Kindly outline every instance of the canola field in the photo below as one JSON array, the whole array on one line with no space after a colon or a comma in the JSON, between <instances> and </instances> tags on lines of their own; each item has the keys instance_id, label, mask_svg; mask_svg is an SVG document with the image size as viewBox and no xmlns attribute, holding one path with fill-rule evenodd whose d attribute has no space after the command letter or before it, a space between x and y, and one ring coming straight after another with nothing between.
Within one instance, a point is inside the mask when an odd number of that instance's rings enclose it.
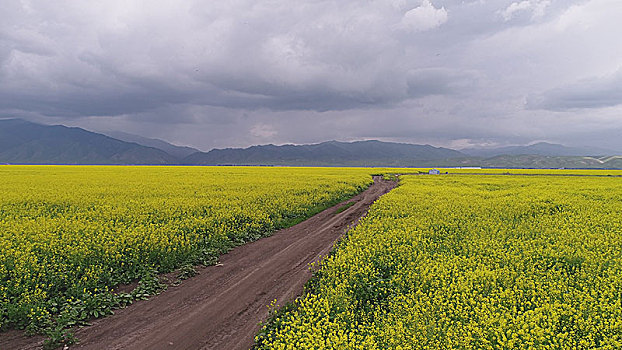
<instances>
[{"instance_id":1,"label":"canola field","mask_svg":"<svg viewBox=\"0 0 622 350\"><path fill-rule=\"evenodd\" d=\"M331 256L325 259L306 288L304 296L276 313L256 337L256 348L265 349L622 349L622 179L607 177L497 176L438 176L402 176L400 186L376 202L358 226L348 233Z\"/></svg>"},{"instance_id":2,"label":"canola field","mask_svg":"<svg viewBox=\"0 0 622 350\"><path fill-rule=\"evenodd\" d=\"M219 255L232 247L267 235L277 229L302 220L322 209L352 196L367 187L372 181L369 170L327 168L192 167L37 166L0 166L0 330L16 328L37 332L57 332L82 320L111 313L111 308L124 305L157 289L155 274L170 271L181 266L213 263ZM111 293L114 286L141 279L133 294Z\"/></svg>"}]
</instances>

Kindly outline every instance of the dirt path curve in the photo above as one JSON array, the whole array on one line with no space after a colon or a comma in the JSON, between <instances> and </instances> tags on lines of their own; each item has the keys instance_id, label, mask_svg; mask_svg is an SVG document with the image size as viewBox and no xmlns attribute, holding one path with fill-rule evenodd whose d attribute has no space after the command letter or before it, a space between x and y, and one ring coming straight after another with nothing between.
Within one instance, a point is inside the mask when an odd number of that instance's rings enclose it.
<instances>
[{"instance_id":1,"label":"dirt path curve","mask_svg":"<svg viewBox=\"0 0 622 350\"><path fill-rule=\"evenodd\" d=\"M336 240L343 234L345 230L365 214L372 203L395 186L395 182L387 181L375 176L374 184L365 191L346 202L355 202L352 206L337 214L343 203L330 208L295 226L277 232L271 236L236 248L219 259L222 266L213 266L202 269L199 275L185 281L179 287L172 287L147 301L140 301L125 309L117 310L115 315L94 321L92 326L77 330L76 335L80 342L69 349L224 349L249 349L261 322L269 315L267 305L274 300L280 305L292 300L302 292L303 286L310 276L308 265L328 254Z\"/></svg>"}]
</instances>

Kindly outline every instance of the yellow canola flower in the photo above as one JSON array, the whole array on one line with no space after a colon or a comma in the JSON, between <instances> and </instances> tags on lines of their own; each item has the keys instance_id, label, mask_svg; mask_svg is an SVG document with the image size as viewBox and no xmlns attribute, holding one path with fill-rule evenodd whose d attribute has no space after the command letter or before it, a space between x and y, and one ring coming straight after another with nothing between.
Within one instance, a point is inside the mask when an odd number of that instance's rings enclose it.
<instances>
[{"instance_id":1,"label":"yellow canola flower","mask_svg":"<svg viewBox=\"0 0 622 350\"><path fill-rule=\"evenodd\" d=\"M262 349L547 349L619 349L622 342L622 181L613 177L493 176L402 176L400 186L376 202L361 223L347 235L334 254L322 261L314 288L296 302L292 311L281 316L278 327L266 326L268 331L258 343ZM515 172L542 174L538 169ZM593 172L578 170L558 173L565 174ZM345 343L337 329L348 335ZM598 171L603 176L613 171Z\"/></svg>"},{"instance_id":2,"label":"yellow canola flower","mask_svg":"<svg viewBox=\"0 0 622 350\"><path fill-rule=\"evenodd\" d=\"M108 299L99 294L108 294L116 285L140 278L153 269L164 273L185 264L208 263L230 247L260 238L283 226L302 220L320 209L353 196L371 184L373 169L322 168L212 167L147 167L83 166L4 166L0 167L0 329L45 326L45 317L59 312L63 305L84 303L95 309L99 306L105 307Z\"/></svg>"}]
</instances>

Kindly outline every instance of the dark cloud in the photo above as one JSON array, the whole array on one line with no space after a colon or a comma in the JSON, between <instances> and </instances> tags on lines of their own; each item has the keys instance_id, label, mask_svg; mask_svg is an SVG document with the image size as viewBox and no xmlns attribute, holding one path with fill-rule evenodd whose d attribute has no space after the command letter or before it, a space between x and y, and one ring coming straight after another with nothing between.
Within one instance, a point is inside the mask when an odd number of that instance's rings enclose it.
<instances>
[{"instance_id":1,"label":"dark cloud","mask_svg":"<svg viewBox=\"0 0 622 350\"><path fill-rule=\"evenodd\" d=\"M617 72L603 77L584 79L572 84L529 96L527 103L530 108L539 109L546 109L556 111L562 111L572 109L594 109L622 105L622 70L618 70Z\"/></svg>"},{"instance_id":2,"label":"dark cloud","mask_svg":"<svg viewBox=\"0 0 622 350\"><path fill-rule=\"evenodd\" d=\"M100 2L6 0L0 15L0 117L21 116L38 122L61 123L101 130L118 129L207 149L261 143L300 143L337 139L378 138L443 145L511 143L543 139L565 141L577 130L589 129L593 136L610 127L622 128L622 121L612 117L622 111L621 74L605 75L619 68L622 56L619 40L621 2L606 0L392 0L353 2L335 0L269 1L240 0L227 2L119 0ZM601 76L605 78L584 80L585 76Z\"/></svg>"},{"instance_id":3,"label":"dark cloud","mask_svg":"<svg viewBox=\"0 0 622 350\"><path fill-rule=\"evenodd\" d=\"M455 70L444 68L433 68L429 69L422 69L409 71L407 75L408 93L408 97L412 98L433 95L447 95L458 94L474 88L478 85L478 75L473 72Z\"/></svg>"},{"instance_id":4,"label":"dark cloud","mask_svg":"<svg viewBox=\"0 0 622 350\"><path fill-rule=\"evenodd\" d=\"M11 6L18 15L7 19L25 27L2 36L12 51L3 63L5 100L1 101L8 107L41 112L48 115L111 115L144 112L173 103L188 103L236 108L266 108L274 110L342 110L390 105L409 98L449 91L452 75L443 75L428 88L420 83L414 88L408 80L419 67L404 54L404 35L422 33L439 27L447 21L447 10L426 0L421 2L386 2L358 4L335 1L308 2L293 7L286 1L255 4L247 1L226 5L209 5L187 2L178 7L152 5L137 9L114 2L89 25L83 22L101 6L73 5L64 12L46 5ZM45 34L37 24L41 18L49 22ZM33 48L45 51L45 58L33 53ZM81 12L86 12L86 18L78 17Z\"/></svg>"}]
</instances>

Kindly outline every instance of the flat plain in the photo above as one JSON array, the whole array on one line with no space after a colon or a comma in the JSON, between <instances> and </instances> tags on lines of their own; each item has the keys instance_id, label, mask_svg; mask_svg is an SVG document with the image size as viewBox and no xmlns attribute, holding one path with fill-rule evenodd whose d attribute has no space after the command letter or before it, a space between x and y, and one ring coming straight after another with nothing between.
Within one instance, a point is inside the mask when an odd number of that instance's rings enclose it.
<instances>
[{"instance_id":1,"label":"flat plain","mask_svg":"<svg viewBox=\"0 0 622 350\"><path fill-rule=\"evenodd\" d=\"M614 349L622 346L622 201L621 170L439 169L442 175L425 175L429 169L239 167L19 166L1 166L0 175L0 330L0 348L41 346L43 339L26 337L16 329L47 336L47 347L75 342L71 330L91 322L95 325L78 331L79 346L95 348L114 339L121 350L149 343L149 348L167 347L170 342L189 348L212 348L230 344L230 349L250 347L258 321L265 320L267 309L247 306L269 304L270 289L276 290L281 308L276 307L256 337L256 347L268 349L341 348L464 349L595 348ZM175 319L173 310L201 310L203 303L228 306L233 315L222 322L193 321L192 312L180 311ZM376 176L382 189L351 199L371 185L374 173L395 180L399 173L399 187L378 198L394 186ZM146 322L142 330L131 331L127 324L141 324L137 317ZM303 290L301 286L310 276L307 265L313 262L314 275ZM239 314L233 302L223 301L233 295L244 310ZM140 302L169 286L169 290L150 300ZM354 229L349 229L371 206L370 211ZM189 329L200 336L178 338ZM346 231L345 238L332 249L332 245ZM119 315L97 320L118 310ZM170 326L170 330L157 329L156 325ZM148 314L166 321L158 323ZM243 284L254 279L263 283Z\"/></svg>"},{"instance_id":2,"label":"flat plain","mask_svg":"<svg viewBox=\"0 0 622 350\"><path fill-rule=\"evenodd\" d=\"M341 169L230 167L33 166L1 166L0 175L0 329L25 329L32 333L43 333L61 341L67 341L64 328L77 325L87 320L111 314L113 309L147 297L162 288L156 275L185 267L189 274L197 264L213 264L221 254L236 246L270 234L280 228L290 226L328 207L353 196L371 184L372 179L366 170ZM116 293L114 287L135 282L132 290Z\"/></svg>"},{"instance_id":3,"label":"flat plain","mask_svg":"<svg viewBox=\"0 0 622 350\"><path fill-rule=\"evenodd\" d=\"M323 261L303 297L288 307L288 311L276 314L257 338L258 348L270 349L619 349L622 345L622 182L616 177L449 175L445 176L403 176L399 187L380 199L356 228L349 232L334 254Z\"/></svg>"}]
</instances>

